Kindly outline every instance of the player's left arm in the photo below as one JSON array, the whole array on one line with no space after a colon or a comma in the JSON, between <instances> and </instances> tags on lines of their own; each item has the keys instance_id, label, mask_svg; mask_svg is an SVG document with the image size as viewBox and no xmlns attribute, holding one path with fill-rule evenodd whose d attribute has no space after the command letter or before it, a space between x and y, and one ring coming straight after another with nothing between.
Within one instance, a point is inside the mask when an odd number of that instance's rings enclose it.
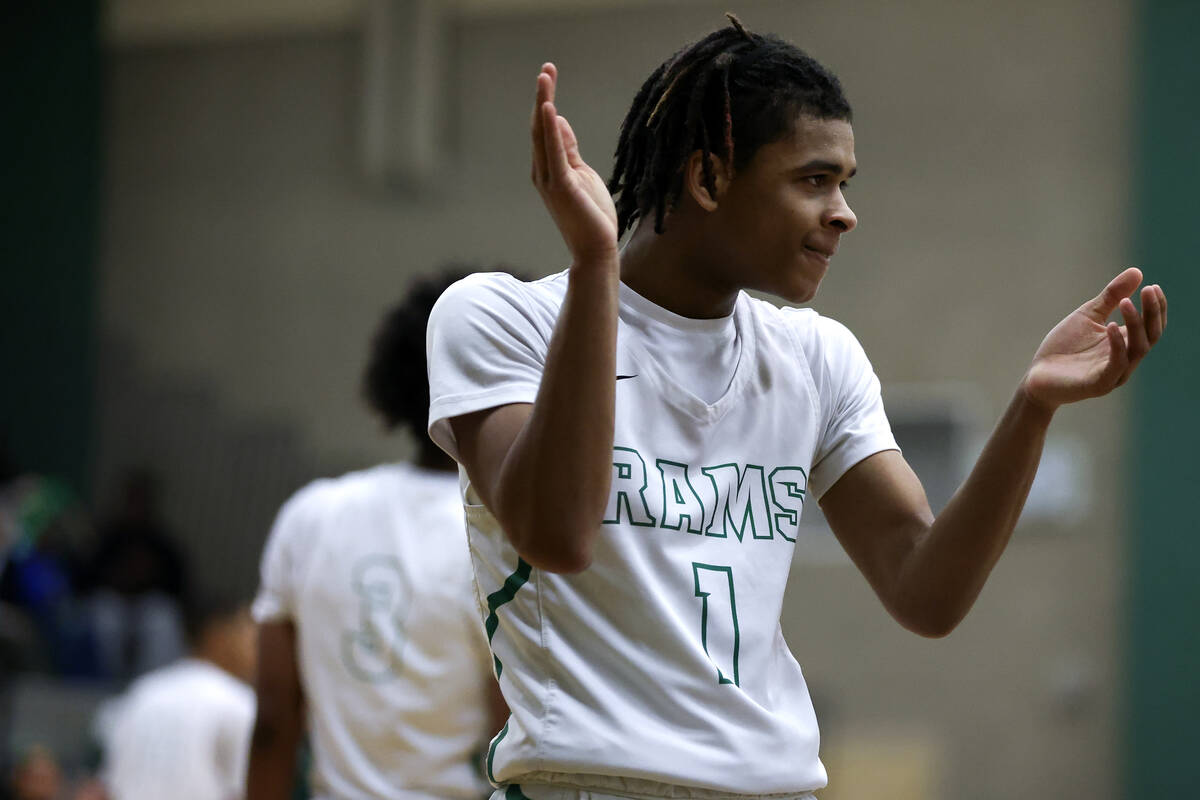
<instances>
[{"instance_id":1,"label":"player's left arm","mask_svg":"<svg viewBox=\"0 0 1200 800\"><path fill-rule=\"evenodd\" d=\"M292 796L296 767L297 750L304 730L304 696L298 668L295 624L288 619L262 623L259 628L258 649L258 665L255 684L257 707L250 747L246 797L252 800L289 800Z\"/></svg>"},{"instance_id":2,"label":"player's left arm","mask_svg":"<svg viewBox=\"0 0 1200 800\"><path fill-rule=\"evenodd\" d=\"M1009 406L998 423L970 475L935 520L919 480L898 451L886 451L868 457L845 473L823 496L820 504L835 534L891 614L907 628L925 636L945 636L965 617L1012 534L1036 473L1049 424L1058 406L1106 394L1124 383L1164 332L1167 315L1166 296L1158 285L1142 287L1140 314L1131 298L1143 278L1139 270L1131 267L1112 280L1100 295L1079 307L1051 330L1038 349ZM1105 321L1118 307L1126 325Z\"/></svg>"}]
</instances>

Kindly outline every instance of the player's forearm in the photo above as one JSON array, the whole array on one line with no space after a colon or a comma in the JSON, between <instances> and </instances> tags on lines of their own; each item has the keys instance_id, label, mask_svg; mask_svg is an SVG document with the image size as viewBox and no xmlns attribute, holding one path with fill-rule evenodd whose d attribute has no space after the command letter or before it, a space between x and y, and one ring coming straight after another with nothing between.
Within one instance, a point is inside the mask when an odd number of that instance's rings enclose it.
<instances>
[{"instance_id":1,"label":"player's forearm","mask_svg":"<svg viewBox=\"0 0 1200 800\"><path fill-rule=\"evenodd\" d=\"M296 770L296 749L304 732L304 714L301 703L284 705L272 704L272 699L259 692L257 697L259 706L250 740L250 759L246 771L246 800L291 800Z\"/></svg>"},{"instance_id":2,"label":"player's forearm","mask_svg":"<svg viewBox=\"0 0 1200 800\"><path fill-rule=\"evenodd\" d=\"M1020 388L991 436L970 475L928 530L918 535L896 581L894 603L899 615L920 633L933 636L946 635L963 619L977 598L987 578L1008 543L1020 515L1037 470L1053 411L1031 402Z\"/></svg>"},{"instance_id":3,"label":"player's forearm","mask_svg":"<svg viewBox=\"0 0 1200 800\"><path fill-rule=\"evenodd\" d=\"M590 563L592 543L603 517L611 481L615 393L615 356L617 325L618 274L615 254L597 263L573 265L566 294L549 347L544 373L533 409L507 455L500 472L495 510L514 546L532 565L558 572L580 571Z\"/></svg>"},{"instance_id":4,"label":"player's forearm","mask_svg":"<svg viewBox=\"0 0 1200 800\"><path fill-rule=\"evenodd\" d=\"M270 721L260 716L253 730L247 776L246 797L250 800L291 800L295 778L297 751L302 733L302 722L298 715L293 719Z\"/></svg>"}]
</instances>

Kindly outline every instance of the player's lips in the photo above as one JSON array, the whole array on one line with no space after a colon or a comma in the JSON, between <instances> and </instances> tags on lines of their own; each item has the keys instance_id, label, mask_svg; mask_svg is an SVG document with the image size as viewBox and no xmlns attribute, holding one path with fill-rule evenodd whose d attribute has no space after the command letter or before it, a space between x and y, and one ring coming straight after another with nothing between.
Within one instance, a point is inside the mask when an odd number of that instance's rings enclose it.
<instances>
[{"instance_id":1,"label":"player's lips","mask_svg":"<svg viewBox=\"0 0 1200 800\"><path fill-rule=\"evenodd\" d=\"M822 263L827 266L832 257L836 254L837 245L829 246L824 245L820 246L805 245L804 249L811 255L815 257Z\"/></svg>"}]
</instances>

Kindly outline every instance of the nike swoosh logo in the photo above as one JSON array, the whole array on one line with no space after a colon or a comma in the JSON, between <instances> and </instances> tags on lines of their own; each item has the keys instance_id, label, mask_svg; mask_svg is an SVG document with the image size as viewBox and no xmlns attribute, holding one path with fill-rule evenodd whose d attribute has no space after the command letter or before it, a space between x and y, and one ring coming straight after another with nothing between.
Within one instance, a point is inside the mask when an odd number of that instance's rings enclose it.
<instances>
[{"instance_id":1,"label":"nike swoosh logo","mask_svg":"<svg viewBox=\"0 0 1200 800\"><path fill-rule=\"evenodd\" d=\"M637 373L632 375L617 375L616 378L617 381L638 377Z\"/></svg>"}]
</instances>

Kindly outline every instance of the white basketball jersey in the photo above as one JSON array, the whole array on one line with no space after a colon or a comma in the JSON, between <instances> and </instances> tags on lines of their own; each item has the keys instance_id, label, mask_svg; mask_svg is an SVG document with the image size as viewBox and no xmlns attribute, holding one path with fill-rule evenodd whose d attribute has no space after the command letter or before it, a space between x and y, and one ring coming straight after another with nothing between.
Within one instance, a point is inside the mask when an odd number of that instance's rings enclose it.
<instances>
[{"instance_id":1,"label":"white basketball jersey","mask_svg":"<svg viewBox=\"0 0 1200 800\"><path fill-rule=\"evenodd\" d=\"M187 658L142 676L100 716L100 725L106 759L102 775L109 795L117 800L160 800L168 797L183 800L232 800L243 796L248 751L255 710L254 693L250 687L208 661Z\"/></svg>"},{"instance_id":2,"label":"white basketball jersey","mask_svg":"<svg viewBox=\"0 0 1200 800\"><path fill-rule=\"evenodd\" d=\"M617 352L616 407L611 495L589 569L571 576L544 572L524 563L463 476L469 539L496 671L513 715L486 755L493 783L535 783L611 789L607 776L635 782L695 787L717 795L774 794L800 796L827 782L818 754L818 729L803 675L782 636L779 619L801 513L850 467L869 455L896 446L882 408L878 382L859 344L844 327L809 310L781 309L741 294L733 316L740 353L725 393L710 404L692 394L638 337L630 315L646 313L649 302L622 286ZM456 453L448 418L509 402L533 402L568 276L564 273L528 285L502 275L474 275L451 288L436 307L430 321L431 435L452 454Z\"/></svg>"},{"instance_id":3,"label":"white basketball jersey","mask_svg":"<svg viewBox=\"0 0 1200 800\"><path fill-rule=\"evenodd\" d=\"M296 626L299 664L308 710L313 757L313 789L317 796L353 800L360 798L477 798L485 790L476 759L487 740L486 693L490 660L477 613L456 477L395 463L315 482L298 492L281 510L264 551L261 589L253 610L258 621L292 620Z\"/></svg>"}]
</instances>

